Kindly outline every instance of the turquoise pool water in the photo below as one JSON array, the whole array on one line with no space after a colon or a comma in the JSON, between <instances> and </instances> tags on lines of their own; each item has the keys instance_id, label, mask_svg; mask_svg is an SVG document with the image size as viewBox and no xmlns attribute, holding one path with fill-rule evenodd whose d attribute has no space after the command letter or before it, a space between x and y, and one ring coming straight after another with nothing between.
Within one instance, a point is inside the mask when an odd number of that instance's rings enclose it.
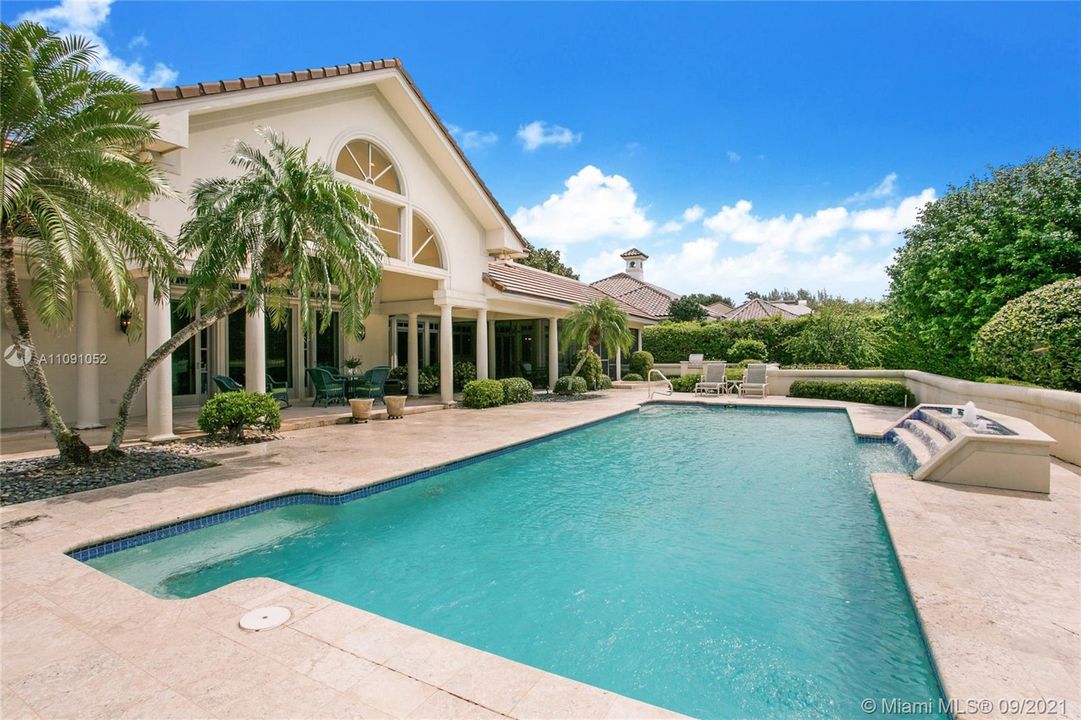
<instances>
[{"instance_id":1,"label":"turquoise pool water","mask_svg":"<svg viewBox=\"0 0 1081 720\"><path fill-rule=\"evenodd\" d=\"M864 717L859 704L865 697L926 701L940 694L868 480L872 471L902 471L902 462L892 444L858 444L843 413L656 406L344 505L284 507L97 558L89 564L161 597L190 597L245 577L268 576L503 656L698 717Z\"/></svg>"}]
</instances>

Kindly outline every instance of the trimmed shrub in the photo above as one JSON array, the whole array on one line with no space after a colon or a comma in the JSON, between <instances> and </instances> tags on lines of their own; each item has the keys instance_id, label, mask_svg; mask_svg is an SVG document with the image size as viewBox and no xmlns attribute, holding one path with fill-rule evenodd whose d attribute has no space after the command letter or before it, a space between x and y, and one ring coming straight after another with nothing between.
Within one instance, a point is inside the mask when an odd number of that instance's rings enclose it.
<instances>
[{"instance_id":1,"label":"trimmed shrub","mask_svg":"<svg viewBox=\"0 0 1081 720\"><path fill-rule=\"evenodd\" d=\"M792 382L788 397L812 398L865 403L877 405L913 407L917 404L915 397L902 382L874 379L863 379L850 382L801 381Z\"/></svg>"},{"instance_id":2,"label":"trimmed shrub","mask_svg":"<svg viewBox=\"0 0 1081 720\"><path fill-rule=\"evenodd\" d=\"M588 390L592 390L597 389L597 385L602 374L602 363L600 357L594 352L588 348L584 348L576 353L574 361L576 366L584 357L585 361L582 365L577 375L585 380Z\"/></svg>"},{"instance_id":3,"label":"trimmed shrub","mask_svg":"<svg viewBox=\"0 0 1081 720\"><path fill-rule=\"evenodd\" d=\"M700 374L691 374L689 375L678 376L670 378L674 392L692 392L696 383L700 381Z\"/></svg>"},{"instance_id":4,"label":"trimmed shrub","mask_svg":"<svg viewBox=\"0 0 1081 720\"><path fill-rule=\"evenodd\" d=\"M630 372L623 375L622 380L627 382L636 381L642 381L644 377L634 372Z\"/></svg>"},{"instance_id":5,"label":"trimmed shrub","mask_svg":"<svg viewBox=\"0 0 1081 720\"><path fill-rule=\"evenodd\" d=\"M453 364L453 385L456 392L463 391L466 384L477 379L477 369L473 362L461 361Z\"/></svg>"},{"instance_id":6,"label":"trimmed shrub","mask_svg":"<svg viewBox=\"0 0 1081 720\"><path fill-rule=\"evenodd\" d=\"M463 389L463 397L462 404L468 408L485 408L498 406L504 404L504 386L499 380L474 380L466 383Z\"/></svg>"},{"instance_id":7,"label":"trimmed shrub","mask_svg":"<svg viewBox=\"0 0 1081 720\"><path fill-rule=\"evenodd\" d=\"M654 358L651 352L641 350L631 354L629 365L631 372L645 378L654 365Z\"/></svg>"},{"instance_id":8,"label":"trimmed shrub","mask_svg":"<svg viewBox=\"0 0 1081 720\"><path fill-rule=\"evenodd\" d=\"M1049 284L1027 293L1007 303L977 332L972 345L972 358L976 365L990 375L1007 377L1057 389L1081 391L1081 276Z\"/></svg>"},{"instance_id":9,"label":"trimmed shrub","mask_svg":"<svg viewBox=\"0 0 1081 720\"><path fill-rule=\"evenodd\" d=\"M499 381L503 386L504 404L512 404L533 401L533 386L530 381L520 377L514 377L512 378L506 378Z\"/></svg>"},{"instance_id":10,"label":"trimmed shrub","mask_svg":"<svg viewBox=\"0 0 1081 720\"><path fill-rule=\"evenodd\" d=\"M586 382L582 377L566 375L558 378L553 389L553 393L561 395L577 395L585 393L588 390Z\"/></svg>"},{"instance_id":11,"label":"trimmed shrub","mask_svg":"<svg viewBox=\"0 0 1081 720\"><path fill-rule=\"evenodd\" d=\"M791 355L783 346L786 341L800 333L806 324L807 317L785 320L778 318L743 321L724 321L700 323L692 322L678 323L664 322L643 329L643 349L652 353L657 363L673 363L687 360L690 354L703 353L706 359L720 359L729 357L729 351L736 340L745 338L759 340L764 343L768 351L766 356L772 361L784 364L793 362Z\"/></svg>"},{"instance_id":12,"label":"trimmed shrub","mask_svg":"<svg viewBox=\"0 0 1081 720\"><path fill-rule=\"evenodd\" d=\"M768 351L765 343L759 340L746 338L735 341L729 350L727 356L728 361L737 363L754 358L761 358L763 359L768 357Z\"/></svg>"},{"instance_id":13,"label":"trimmed shrub","mask_svg":"<svg viewBox=\"0 0 1081 720\"><path fill-rule=\"evenodd\" d=\"M602 374L598 379L597 385L595 389L600 390L605 390L612 389L613 385L611 378L609 376Z\"/></svg>"},{"instance_id":14,"label":"trimmed shrub","mask_svg":"<svg viewBox=\"0 0 1081 720\"><path fill-rule=\"evenodd\" d=\"M1034 383L1033 383L1002 377L983 377L978 379L979 382L994 384L999 384L1020 386L1027 387L1043 387Z\"/></svg>"},{"instance_id":15,"label":"trimmed shrub","mask_svg":"<svg viewBox=\"0 0 1081 720\"><path fill-rule=\"evenodd\" d=\"M241 391L239 392L219 392L208 399L199 412L197 423L201 430L213 436L226 436L238 441L243 441L245 428L249 427L262 432L272 432L278 429L281 423L279 405L272 395Z\"/></svg>"}]
</instances>

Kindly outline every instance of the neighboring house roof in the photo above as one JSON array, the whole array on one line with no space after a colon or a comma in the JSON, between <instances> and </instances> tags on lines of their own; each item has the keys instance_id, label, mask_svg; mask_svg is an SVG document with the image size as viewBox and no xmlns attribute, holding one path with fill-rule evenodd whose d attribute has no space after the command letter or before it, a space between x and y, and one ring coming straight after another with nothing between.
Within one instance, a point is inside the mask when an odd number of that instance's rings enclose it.
<instances>
[{"instance_id":1,"label":"neighboring house roof","mask_svg":"<svg viewBox=\"0 0 1081 720\"><path fill-rule=\"evenodd\" d=\"M636 248L632 248L625 252L621 253L620 257L624 258L637 257L641 257L647 260L649 256L644 253Z\"/></svg>"},{"instance_id":2,"label":"neighboring house roof","mask_svg":"<svg viewBox=\"0 0 1081 720\"><path fill-rule=\"evenodd\" d=\"M592 286L613 297L653 317L667 317L669 313L669 307L672 301L681 297L679 294L635 278L625 273L619 273L592 283Z\"/></svg>"},{"instance_id":3,"label":"neighboring house roof","mask_svg":"<svg viewBox=\"0 0 1081 720\"><path fill-rule=\"evenodd\" d=\"M754 320L777 316L783 319L794 319L811 312L811 307L785 303L771 302L756 298L746 302L724 316L725 320Z\"/></svg>"},{"instance_id":4,"label":"neighboring house roof","mask_svg":"<svg viewBox=\"0 0 1081 720\"><path fill-rule=\"evenodd\" d=\"M528 252L533 246L523 237L467 157L444 123L421 92L398 58L390 58L333 66L326 66L301 70L244 77L153 89L137 93L141 104L154 104L200 97L207 97L273 86L319 80L386 69L396 70L401 76L450 143L459 157L501 217Z\"/></svg>"},{"instance_id":5,"label":"neighboring house roof","mask_svg":"<svg viewBox=\"0 0 1081 720\"><path fill-rule=\"evenodd\" d=\"M631 305L609 295L593 286L567 277L519 264L510 260L490 261L484 277L485 282L503 292L570 304L579 304L588 303L603 298L615 299L620 308L629 314L639 318L652 320L656 318Z\"/></svg>"},{"instance_id":6,"label":"neighboring house roof","mask_svg":"<svg viewBox=\"0 0 1081 720\"><path fill-rule=\"evenodd\" d=\"M727 314L731 312L734 308L723 302L718 302L705 306L708 313L713 317L722 318Z\"/></svg>"}]
</instances>

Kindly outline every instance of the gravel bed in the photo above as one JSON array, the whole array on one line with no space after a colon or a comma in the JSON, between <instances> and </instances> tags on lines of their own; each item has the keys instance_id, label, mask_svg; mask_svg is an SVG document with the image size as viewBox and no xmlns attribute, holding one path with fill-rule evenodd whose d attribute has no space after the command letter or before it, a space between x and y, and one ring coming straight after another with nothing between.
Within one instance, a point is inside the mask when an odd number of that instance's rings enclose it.
<instances>
[{"instance_id":1,"label":"gravel bed","mask_svg":"<svg viewBox=\"0 0 1081 720\"><path fill-rule=\"evenodd\" d=\"M194 448L194 442L168 444L172 446L188 446L166 449L161 446L128 448L122 458L107 460L96 454L87 465L74 465L54 456L8 461L0 463L0 505L10 505L173 474L213 467L219 464L193 455L208 448Z\"/></svg>"}]
</instances>

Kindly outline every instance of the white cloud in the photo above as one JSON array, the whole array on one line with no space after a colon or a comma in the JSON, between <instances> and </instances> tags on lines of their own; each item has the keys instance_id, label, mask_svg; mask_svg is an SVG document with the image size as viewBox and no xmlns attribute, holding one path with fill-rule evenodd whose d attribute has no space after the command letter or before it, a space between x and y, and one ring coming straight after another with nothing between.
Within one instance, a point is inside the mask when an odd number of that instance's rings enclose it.
<instances>
[{"instance_id":1,"label":"white cloud","mask_svg":"<svg viewBox=\"0 0 1081 720\"><path fill-rule=\"evenodd\" d=\"M575 243L605 238L624 240L635 240L643 238L654 230L654 223L646 218L645 210L637 204L637 194L627 179L619 175L606 175L595 166L589 165L566 180L564 192L552 195L542 203L529 208L521 207L513 214L513 222L526 238L541 245Z\"/></svg>"},{"instance_id":2,"label":"white cloud","mask_svg":"<svg viewBox=\"0 0 1081 720\"><path fill-rule=\"evenodd\" d=\"M887 175L877 184L862 192L854 194L845 199L842 204L846 205L862 203L867 201L881 199L891 197L896 193L897 187L897 172L892 172Z\"/></svg>"},{"instance_id":3,"label":"white cloud","mask_svg":"<svg viewBox=\"0 0 1081 720\"><path fill-rule=\"evenodd\" d=\"M522 143L526 151L533 151L545 145L553 145L562 147L576 144L581 141L582 133L574 133L570 129L557 125L549 126L546 122L538 120L518 128L517 137Z\"/></svg>"},{"instance_id":4,"label":"white cloud","mask_svg":"<svg viewBox=\"0 0 1081 720\"><path fill-rule=\"evenodd\" d=\"M696 204L684 210L682 217L685 222L692 223L699 221L704 216L705 212L704 208L701 206Z\"/></svg>"},{"instance_id":5,"label":"white cloud","mask_svg":"<svg viewBox=\"0 0 1081 720\"><path fill-rule=\"evenodd\" d=\"M138 60L127 61L115 56L98 33L107 21L113 0L62 0L61 4L24 13L17 20L29 20L43 24L63 36L75 34L85 37L98 46L97 66L143 88L174 84L178 75L175 70L158 61L149 70ZM139 47L139 37L145 44L146 38L140 35L135 37L129 47Z\"/></svg>"},{"instance_id":6,"label":"white cloud","mask_svg":"<svg viewBox=\"0 0 1081 720\"><path fill-rule=\"evenodd\" d=\"M738 163L742 158L740 154L732 150L727 150L726 155L729 161L733 163Z\"/></svg>"},{"instance_id":7,"label":"white cloud","mask_svg":"<svg viewBox=\"0 0 1081 720\"><path fill-rule=\"evenodd\" d=\"M453 124L448 124L447 128L456 139L460 146L464 149L476 149L495 144L499 139L497 133L474 130L467 131Z\"/></svg>"},{"instance_id":8,"label":"white cloud","mask_svg":"<svg viewBox=\"0 0 1081 720\"><path fill-rule=\"evenodd\" d=\"M128 44L128 49L135 49L149 46L149 42L145 35L140 33L131 39Z\"/></svg>"},{"instance_id":9,"label":"white cloud","mask_svg":"<svg viewBox=\"0 0 1081 720\"><path fill-rule=\"evenodd\" d=\"M663 234L671 234L679 232L683 227L682 223L675 221L668 221L657 228L657 232Z\"/></svg>"}]
</instances>

